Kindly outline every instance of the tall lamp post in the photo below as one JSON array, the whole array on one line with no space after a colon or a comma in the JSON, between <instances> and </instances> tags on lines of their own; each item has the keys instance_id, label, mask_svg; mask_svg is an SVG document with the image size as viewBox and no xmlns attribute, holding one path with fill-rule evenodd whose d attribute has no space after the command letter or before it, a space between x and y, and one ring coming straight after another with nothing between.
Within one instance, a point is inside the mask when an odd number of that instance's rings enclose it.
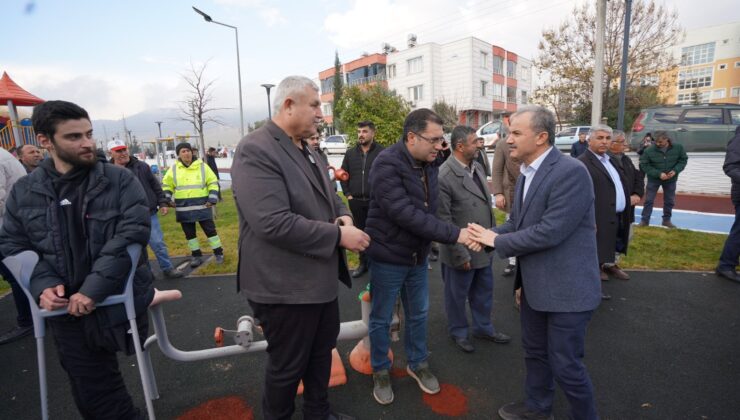
<instances>
[{"instance_id":1,"label":"tall lamp post","mask_svg":"<svg viewBox=\"0 0 740 420\"><path fill-rule=\"evenodd\" d=\"M271 119L271 111L270 94L270 90L276 85L272 84L262 84L263 85L260 85L266 89L268 105L268 119Z\"/></svg>"},{"instance_id":2,"label":"tall lamp post","mask_svg":"<svg viewBox=\"0 0 740 420\"><path fill-rule=\"evenodd\" d=\"M162 138L162 134L161 127L162 121L157 121L154 123L158 125L159 137L155 143L157 155L157 162L159 163L160 158L159 157L161 152L162 160L162 164L160 168L160 175L167 165L166 160L166 154L162 151L162 147L160 143ZM165 149L166 151L166 146Z\"/></svg>"},{"instance_id":3,"label":"tall lamp post","mask_svg":"<svg viewBox=\"0 0 740 420\"><path fill-rule=\"evenodd\" d=\"M237 63L238 81L239 98L240 116L240 128L241 136L244 137L244 116L242 98L242 88L241 83L240 62L239 54L238 31L238 27L230 25L215 21L207 14L193 6L193 10L204 18L205 21L234 29L235 30L236 48Z\"/></svg>"}]
</instances>

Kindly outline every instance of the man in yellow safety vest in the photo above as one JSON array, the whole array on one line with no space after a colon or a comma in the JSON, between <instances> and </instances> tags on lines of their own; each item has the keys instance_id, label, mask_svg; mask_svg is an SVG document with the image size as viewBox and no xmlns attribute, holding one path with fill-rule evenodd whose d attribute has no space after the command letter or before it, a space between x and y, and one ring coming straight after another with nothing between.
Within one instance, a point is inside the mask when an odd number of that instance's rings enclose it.
<instances>
[{"instance_id":1,"label":"man in yellow safety vest","mask_svg":"<svg viewBox=\"0 0 740 420\"><path fill-rule=\"evenodd\" d=\"M213 250L217 264L221 264L224 260L222 244L216 230L211 207L217 204L219 188L218 179L212 169L200 159L193 159L193 152L190 143L181 143L176 146L177 160L163 178L162 187L165 194L174 204L176 215L176 221L180 223L185 234L192 257L190 267L196 267L203 263L203 258L196 232L195 222L198 222L206 235L210 246Z\"/></svg>"}]
</instances>

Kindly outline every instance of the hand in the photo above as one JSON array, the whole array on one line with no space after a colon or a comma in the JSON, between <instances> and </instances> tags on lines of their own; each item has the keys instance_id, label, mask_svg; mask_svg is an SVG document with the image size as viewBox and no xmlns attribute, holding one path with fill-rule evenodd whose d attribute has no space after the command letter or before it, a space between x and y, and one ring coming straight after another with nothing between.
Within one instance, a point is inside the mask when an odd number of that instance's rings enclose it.
<instances>
[{"instance_id":1,"label":"hand","mask_svg":"<svg viewBox=\"0 0 740 420\"><path fill-rule=\"evenodd\" d=\"M83 294L78 292L71 296L69 300L68 309L68 313L74 316L80 317L88 314L92 312L95 308L95 302L91 299Z\"/></svg>"},{"instance_id":2,"label":"hand","mask_svg":"<svg viewBox=\"0 0 740 420\"><path fill-rule=\"evenodd\" d=\"M519 309L521 305L521 291L522 293L521 287L520 287L515 290L515 302L517 309Z\"/></svg>"},{"instance_id":3,"label":"hand","mask_svg":"<svg viewBox=\"0 0 740 420\"><path fill-rule=\"evenodd\" d=\"M479 225L474 223L468 223L468 230L470 231L471 237L473 240L487 246L493 247L495 239L497 234L491 230L486 229Z\"/></svg>"},{"instance_id":4,"label":"hand","mask_svg":"<svg viewBox=\"0 0 740 420\"><path fill-rule=\"evenodd\" d=\"M670 178L669 177L667 173L661 173L660 175L660 179L662 180L666 180Z\"/></svg>"},{"instance_id":5,"label":"hand","mask_svg":"<svg viewBox=\"0 0 740 420\"><path fill-rule=\"evenodd\" d=\"M353 226L340 226L341 233L340 246L354 252L362 252L369 246L370 238L365 232Z\"/></svg>"},{"instance_id":6,"label":"hand","mask_svg":"<svg viewBox=\"0 0 740 420\"><path fill-rule=\"evenodd\" d=\"M162 216L166 216L167 215L169 211L168 207L161 207L160 210L160 212Z\"/></svg>"},{"instance_id":7,"label":"hand","mask_svg":"<svg viewBox=\"0 0 740 420\"><path fill-rule=\"evenodd\" d=\"M506 205L506 199L504 195L502 194L498 194L496 195L495 196L495 207L499 209L504 209Z\"/></svg>"},{"instance_id":8,"label":"hand","mask_svg":"<svg viewBox=\"0 0 740 420\"><path fill-rule=\"evenodd\" d=\"M352 195L348 195L346 196L347 200L352 200L353 198L353 196Z\"/></svg>"},{"instance_id":9,"label":"hand","mask_svg":"<svg viewBox=\"0 0 740 420\"><path fill-rule=\"evenodd\" d=\"M676 174L677 173L673 170L672 170L668 173L668 177L669 179L674 177Z\"/></svg>"},{"instance_id":10,"label":"hand","mask_svg":"<svg viewBox=\"0 0 740 420\"><path fill-rule=\"evenodd\" d=\"M638 205L641 199L637 194L634 194L630 196L630 205L633 206Z\"/></svg>"},{"instance_id":11,"label":"hand","mask_svg":"<svg viewBox=\"0 0 740 420\"><path fill-rule=\"evenodd\" d=\"M42 308L51 311L63 308L67 306L69 300L63 297L65 293L64 285L57 285L57 286L44 289L40 296L39 303Z\"/></svg>"},{"instance_id":12,"label":"hand","mask_svg":"<svg viewBox=\"0 0 740 420\"><path fill-rule=\"evenodd\" d=\"M335 224L336 224L340 226L354 226L353 220L352 217L351 217L347 215L343 215L335 219Z\"/></svg>"},{"instance_id":13,"label":"hand","mask_svg":"<svg viewBox=\"0 0 740 420\"><path fill-rule=\"evenodd\" d=\"M205 204L206 208L209 208L213 206L214 204L210 202L206 202Z\"/></svg>"},{"instance_id":14,"label":"hand","mask_svg":"<svg viewBox=\"0 0 740 420\"><path fill-rule=\"evenodd\" d=\"M175 201L170 201L168 204L168 206L172 208L176 208L176 204Z\"/></svg>"},{"instance_id":15,"label":"hand","mask_svg":"<svg viewBox=\"0 0 740 420\"><path fill-rule=\"evenodd\" d=\"M470 262L470 261L465 262L465 263L458 267L459 270L466 271L470 271L472 268Z\"/></svg>"}]
</instances>

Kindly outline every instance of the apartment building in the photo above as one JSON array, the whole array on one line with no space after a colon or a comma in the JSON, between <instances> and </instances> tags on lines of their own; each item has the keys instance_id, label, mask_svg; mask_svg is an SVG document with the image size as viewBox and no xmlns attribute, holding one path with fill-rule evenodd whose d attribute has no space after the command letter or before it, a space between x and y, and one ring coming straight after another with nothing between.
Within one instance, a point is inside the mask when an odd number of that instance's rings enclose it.
<instances>
[{"instance_id":1,"label":"apartment building","mask_svg":"<svg viewBox=\"0 0 740 420\"><path fill-rule=\"evenodd\" d=\"M736 22L687 31L682 42L674 48L674 56L679 65L677 69L664 73L661 77L661 95L669 104L712 103L740 103L740 22Z\"/></svg>"},{"instance_id":2,"label":"apartment building","mask_svg":"<svg viewBox=\"0 0 740 420\"><path fill-rule=\"evenodd\" d=\"M365 54L359 58L342 65L341 70L343 81L346 86L379 84L384 87L388 87L386 80L386 54L375 53L377 54ZM325 121L329 124L333 124L332 105L334 97L333 84L335 72L335 68L333 67L319 72L319 84L321 92L322 110Z\"/></svg>"},{"instance_id":3,"label":"apartment building","mask_svg":"<svg viewBox=\"0 0 740 420\"><path fill-rule=\"evenodd\" d=\"M391 47L386 48L383 54L369 55L345 64L345 83L380 83L408 100L413 108L431 108L436 101L444 101L456 107L459 113L459 122L476 128L494 119L500 118L502 113L516 110L517 106L528 103L532 87L532 62L514 53L471 36L445 44L431 43L417 44L415 35L409 35L407 48L399 51ZM331 76L335 73L333 67L320 73L324 111L330 110L333 97ZM367 69L362 71L362 77L349 78L352 70ZM375 65L379 71L382 63L383 73L374 73L370 66Z\"/></svg>"}]
</instances>

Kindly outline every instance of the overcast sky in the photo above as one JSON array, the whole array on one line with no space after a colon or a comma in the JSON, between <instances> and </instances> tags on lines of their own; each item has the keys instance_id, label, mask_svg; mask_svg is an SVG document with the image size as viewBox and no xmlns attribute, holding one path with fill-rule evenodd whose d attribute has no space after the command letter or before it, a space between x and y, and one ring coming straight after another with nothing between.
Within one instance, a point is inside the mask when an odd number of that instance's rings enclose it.
<instances>
[{"instance_id":1,"label":"overcast sky","mask_svg":"<svg viewBox=\"0 0 740 420\"><path fill-rule=\"evenodd\" d=\"M148 0L107 1L91 0L3 0L3 47L0 51L0 71L6 71L24 88L45 99L64 99L76 102L88 109L93 119L115 119L145 110L174 107L184 96L184 87L180 77L191 61L197 63L208 61L207 78L216 80L214 95L218 106L238 108L238 97L234 30L205 21L191 9L191 3L177 0L152 1ZM302 74L315 79L319 71L332 66L336 49L342 61L355 60L362 52L377 53L384 41L400 49L405 48L407 34L416 33L419 43L432 42L444 43L468 36L475 36L529 58L534 57L542 28L555 26L568 17L576 4L583 4L583 0L359 0L352 1L320 0L314 2L273 0L191 0L192 4L209 14L216 20L238 26L245 114L266 112L266 98L262 83L276 83L289 74ZM674 0L664 3L678 11L681 24L686 29L740 21L740 11L736 0Z\"/></svg>"}]
</instances>

